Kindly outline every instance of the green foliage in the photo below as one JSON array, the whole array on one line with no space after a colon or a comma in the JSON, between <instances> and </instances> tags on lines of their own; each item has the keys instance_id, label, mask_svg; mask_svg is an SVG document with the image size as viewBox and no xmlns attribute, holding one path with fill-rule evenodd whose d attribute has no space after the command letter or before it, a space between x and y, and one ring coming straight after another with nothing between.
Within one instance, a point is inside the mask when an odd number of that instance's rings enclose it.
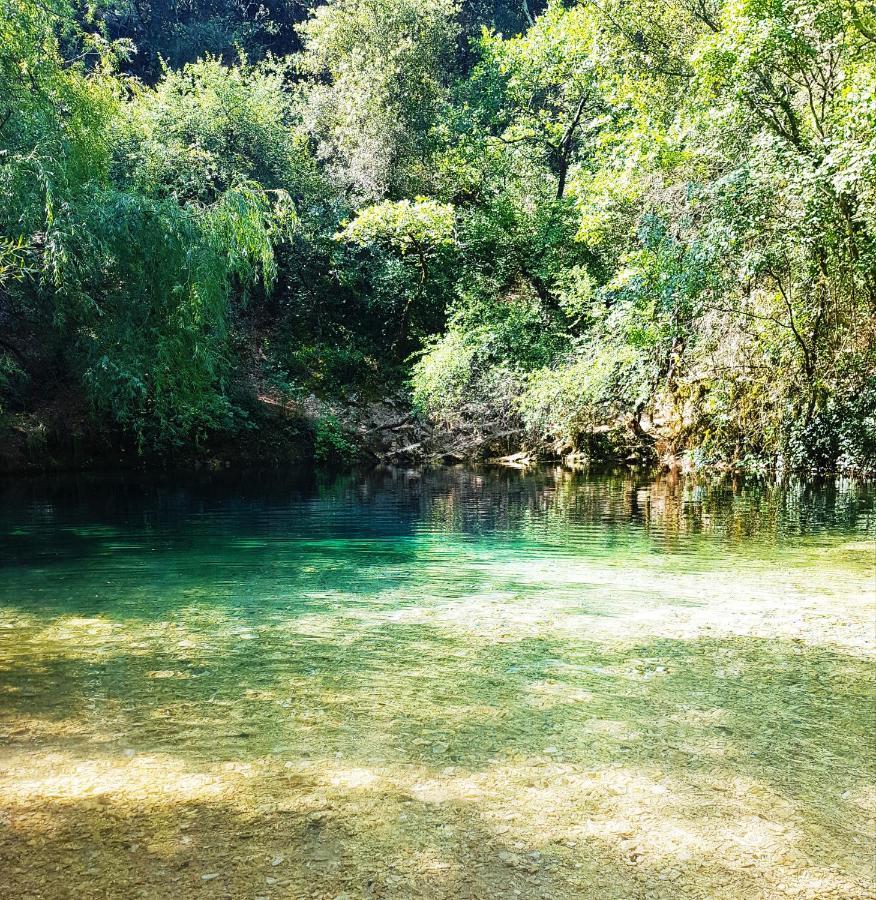
<instances>
[{"instance_id":1,"label":"green foliage","mask_svg":"<svg viewBox=\"0 0 876 900\"><path fill-rule=\"evenodd\" d=\"M353 345L353 335L341 335L345 339L340 343L321 342L313 344L292 343L288 353L281 355L282 366L293 383L304 384L322 393L331 393L339 388L385 388L386 372L381 373L380 361L360 348Z\"/></svg>"},{"instance_id":2,"label":"green foliage","mask_svg":"<svg viewBox=\"0 0 876 900\"><path fill-rule=\"evenodd\" d=\"M498 78L503 94L503 103L494 127L496 138L508 146L515 155L531 154L554 174L557 180L557 198L563 198L571 167L580 161L579 148L585 139L595 140L602 125L606 106L596 85L599 57L593 16L588 5L583 5L567 10L559 3L550 3L546 12L523 35L509 39L486 33L481 42L482 64L474 74L475 79Z\"/></svg>"},{"instance_id":3,"label":"green foliage","mask_svg":"<svg viewBox=\"0 0 876 900\"><path fill-rule=\"evenodd\" d=\"M286 88L289 66L271 61L253 67L241 58L235 66L226 66L212 56L177 71L167 70L154 89L138 91L132 103L127 104L124 136L117 148L117 176L147 194L171 195L184 202L209 203L242 179L259 184L264 190L306 194L314 189L319 177L296 123Z\"/></svg>"},{"instance_id":4,"label":"green foliage","mask_svg":"<svg viewBox=\"0 0 876 900\"><path fill-rule=\"evenodd\" d=\"M653 386L647 353L631 341L604 336L578 343L561 364L532 371L519 400L522 419L531 433L553 442L556 447L567 451L586 446L590 435L601 432L623 430L629 420L629 411L645 406Z\"/></svg>"},{"instance_id":5,"label":"green foliage","mask_svg":"<svg viewBox=\"0 0 876 900\"><path fill-rule=\"evenodd\" d=\"M15 405L19 405L21 396L29 380L27 374L11 354L0 350L0 398L10 398ZM0 402L0 417L7 411L6 404Z\"/></svg>"},{"instance_id":6,"label":"green foliage","mask_svg":"<svg viewBox=\"0 0 876 900\"><path fill-rule=\"evenodd\" d=\"M226 62L233 63L243 47L250 58L261 59L270 54L281 55L299 48L295 28L307 15L313 3L308 0L261 0L257 5L241 0L98 0L93 5L107 32L116 37L122 35L133 40L138 50L129 63L131 70L140 77L150 80L158 79L165 64L178 68L207 54L222 58Z\"/></svg>"},{"instance_id":7,"label":"green foliage","mask_svg":"<svg viewBox=\"0 0 876 900\"><path fill-rule=\"evenodd\" d=\"M446 251L454 246L454 207L419 196L414 202L406 200L396 202L386 201L365 208L336 235L337 239L359 247L384 248L399 256L404 267L401 273L403 283L399 294L403 297L396 342L405 337L411 315L418 313L423 301L430 275L430 265Z\"/></svg>"},{"instance_id":8,"label":"green foliage","mask_svg":"<svg viewBox=\"0 0 876 900\"><path fill-rule=\"evenodd\" d=\"M532 297L522 296L498 303L474 299L460 308L452 318L447 333L429 345L414 367L412 377L413 399L418 408L438 416L448 425L459 425L474 417L476 421L498 422L509 426L517 421L519 412L517 400L524 387L527 373L552 363L567 345L555 316L549 313Z\"/></svg>"},{"instance_id":9,"label":"green foliage","mask_svg":"<svg viewBox=\"0 0 876 900\"><path fill-rule=\"evenodd\" d=\"M290 206L281 193L270 199L226 146L216 155L227 154L224 178L205 184L204 169L176 167L175 175L195 186L183 192L170 179L170 170L149 166L173 140L173 129L159 117L150 127L130 128L168 107L167 96L179 96L176 81L155 92L137 90L135 101L122 102L123 82L113 76L109 49L96 61L97 68L63 59L58 27L66 22L65 42L90 47L95 41L62 16L65 9L23 5L20 15L3 23L3 77L12 87L2 138L5 151L0 157L0 175L5 197L0 217L4 230L4 303L10 316L31 317L63 333L68 365L81 379L90 399L143 445L183 442L230 423L232 411L225 395L228 321L232 296L242 297L257 283L269 288L277 276L272 245L288 229ZM193 108L210 108L203 95L219 95L189 71L186 92ZM115 178L111 160L123 148L122 168L135 165ZM229 82L207 64L204 74L220 85ZM263 152L249 133L249 153ZM181 130L195 117L175 116Z\"/></svg>"},{"instance_id":10,"label":"green foliage","mask_svg":"<svg viewBox=\"0 0 876 900\"><path fill-rule=\"evenodd\" d=\"M86 384L96 404L144 443L181 442L230 425L233 412L225 395L227 323L232 286L261 278L269 284L275 275L270 232L271 210L260 190L243 183L209 207L181 206L175 201L113 191L97 193L79 208L64 252L70 266L62 271L57 303L78 338L77 345Z\"/></svg>"},{"instance_id":11,"label":"green foliage","mask_svg":"<svg viewBox=\"0 0 876 900\"><path fill-rule=\"evenodd\" d=\"M738 0L656 5L647 0L529 3L441 0L331 0L319 3L140 0L87 5L69 0L0 0L0 323L4 336L0 402L23 404L52 378L78 384L96 412L145 448L199 442L253 420L245 406L263 392L373 390L409 375L418 409L454 427L489 424L563 452L592 446L594 435L612 435L614 445L724 465L859 470L876 468L876 38L867 5L846 0ZM317 451L324 459L349 457L349 437L329 421L317 428Z\"/></svg>"},{"instance_id":12,"label":"green foliage","mask_svg":"<svg viewBox=\"0 0 876 900\"><path fill-rule=\"evenodd\" d=\"M44 230L68 199L84 186L105 177L109 166L111 141L106 128L118 108L118 86L107 70L112 62L112 49L93 36L73 30L70 7L63 2L35 3L28 0L12 3L7 1L0 8L0 95L3 99L0 134L0 230L7 248L11 244L31 246L36 255L41 242L31 245L30 238ZM87 51L92 48L97 67L89 72L82 61L65 65L60 54L61 36Z\"/></svg>"},{"instance_id":13,"label":"green foliage","mask_svg":"<svg viewBox=\"0 0 876 900\"><path fill-rule=\"evenodd\" d=\"M414 193L428 180L429 131L447 92L454 61L458 29L455 0L332 0L316 8L311 19L300 29L306 47L300 63L303 72L318 79L307 89L305 120L316 137L317 151L335 180L361 202L377 201L388 193L397 196Z\"/></svg>"},{"instance_id":14,"label":"green foliage","mask_svg":"<svg viewBox=\"0 0 876 900\"><path fill-rule=\"evenodd\" d=\"M354 461L356 456L356 448L346 434L342 426L336 417L331 415L325 415L317 420L314 427L314 457L318 462L333 465L347 465Z\"/></svg>"},{"instance_id":15,"label":"green foliage","mask_svg":"<svg viewBox=\"0 0 876 900\"><path fill-rule=\"evenodd\" d=\"M419 196L415 201L385 202L364 208L339 234L338 238L362 246L373 244L384 244L404 255L428 256L434 254L439 248L453 245L454 221L453 207Z\"/></svg>"},{"instance_id":16,"label":"green foliage","mask_svg":"<svg viewBox=\"0 0 876 900\"><path fill-rule=\"evenodd\" d=\"M509 401L535 436L569 448L586 442L588 434L621 428L667 455L698 447L700 458L738 464L863 468L874 465L873 448L861 423L871 421L876 263L873 191L876 48L845 3L751 2L655 8L648 4L554 5L520 37L485 36L471 81L479 91L459 93L464 107L446 118L439 157L448 193L470 208L458 215L460 242L467 252L461 289L507 297L527 282L545 308L565 313L571 350L531 374ZM446 419L448 403L464 404L466 375L481 365L463 326L454 323L446 341L433 347L415 376L420 401ZM574 203L578 233L570 236L557 203L544 188L553 181L557 199Z\"/></svg>"}]
</instances>

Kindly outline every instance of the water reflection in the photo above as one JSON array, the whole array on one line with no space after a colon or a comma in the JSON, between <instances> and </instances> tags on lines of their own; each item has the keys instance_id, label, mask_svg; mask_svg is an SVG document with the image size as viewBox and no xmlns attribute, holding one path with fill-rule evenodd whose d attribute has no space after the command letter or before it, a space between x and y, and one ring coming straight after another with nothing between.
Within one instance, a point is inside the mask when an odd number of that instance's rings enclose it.
<instances>
[{"instance_id":1,"label":"water reflection","mask_svg":"<svg viewBox=\"0 0 876 900\"><path fill-rule=\"evenodd\" d=\"M16 537L27 536L29 545L41 527L64 527L77 537L100 539L102 531L118 526L156 534L159 538L203 529L218 533L231 530L333 533L341 523L352 535L401 534L416 528L433 527L454 533L476 534L518 530L535 525L639 527L657 542L671 544L681 536L707 534L733 541L758 537L770 541L837 528L873 534L875 486L844 479L809 481L794 478L781 483L726 478L700 481L625 472L592 476L554 467L527 474L515 470L493 469L477 472L455 469L424 471L386 470L334 476L268 473L209 475L188 478L183 486L171 479L149 480L123 476L66 476L53 479L28 477L0 482L0 525L4 530L4 562Z\"/></svg>"}]
</instances>

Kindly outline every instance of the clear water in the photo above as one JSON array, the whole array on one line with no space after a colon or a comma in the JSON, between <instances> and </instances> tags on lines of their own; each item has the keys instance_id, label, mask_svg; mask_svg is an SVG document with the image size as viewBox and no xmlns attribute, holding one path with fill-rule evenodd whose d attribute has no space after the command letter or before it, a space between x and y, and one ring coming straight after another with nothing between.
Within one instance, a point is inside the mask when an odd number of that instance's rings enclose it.
<instances>
[{"instance_id":1,"label":"clear water","mask_svg":"<svg viewBox=\"0 0 876 900\"><path fill-rule=\"evenodd\" d=\"M0 484L0 867L9 897L636 897L873 896L874 746L873 644L876 627L876 489L852 482L766 484L654 480L644 476L448 470L382 473L297 481L276 475L143 482L119 477L24 479Z\"/></svg>"}]
</instances>

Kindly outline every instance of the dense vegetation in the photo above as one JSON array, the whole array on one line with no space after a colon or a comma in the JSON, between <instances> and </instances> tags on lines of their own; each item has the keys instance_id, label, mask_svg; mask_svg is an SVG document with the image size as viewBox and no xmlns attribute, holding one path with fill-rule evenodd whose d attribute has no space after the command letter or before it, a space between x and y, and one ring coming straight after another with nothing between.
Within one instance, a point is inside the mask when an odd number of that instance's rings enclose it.
<instances>
[{"instance_id":1,"label":"dense vegetation","mask_svg":"<svg viewBox=\"0 0 876 900\"><path fill-rule=\"evenodd\" d=\"M145 454L252 434L262 405L308 396L367 397L405 390L418 414L439 425L552 452L687 458L699 465L860 470L876 468L876 13L862 0L591 0L539 3L532 0L266 0L258 5L210 0L0 0L0 415L9 426L51 402L81 409ZM317 451L352 450L341 421L317 422Z\"/></svg>"}]
</instances>

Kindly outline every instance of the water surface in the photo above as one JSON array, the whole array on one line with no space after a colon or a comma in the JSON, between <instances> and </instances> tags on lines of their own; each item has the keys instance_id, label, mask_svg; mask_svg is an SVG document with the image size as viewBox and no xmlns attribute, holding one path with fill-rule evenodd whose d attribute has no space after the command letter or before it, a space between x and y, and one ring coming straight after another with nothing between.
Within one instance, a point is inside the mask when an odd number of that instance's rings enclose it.
<instances>
[{"instance_id":1,"label":"water surface","mask_svg":"<svg viewBox=\"0 0 876 900\"><path fill-rule=\"evenodd\" d=\"M52 897L688 897L873 896L874 785L872 656L876 607L876 491L854 482L768 484L655 479L645 476L444 469L294 480L277 474L143 481L118 476L18 480L0 485L0 854L10 895Z\"/></svg>"}]
</instances>

